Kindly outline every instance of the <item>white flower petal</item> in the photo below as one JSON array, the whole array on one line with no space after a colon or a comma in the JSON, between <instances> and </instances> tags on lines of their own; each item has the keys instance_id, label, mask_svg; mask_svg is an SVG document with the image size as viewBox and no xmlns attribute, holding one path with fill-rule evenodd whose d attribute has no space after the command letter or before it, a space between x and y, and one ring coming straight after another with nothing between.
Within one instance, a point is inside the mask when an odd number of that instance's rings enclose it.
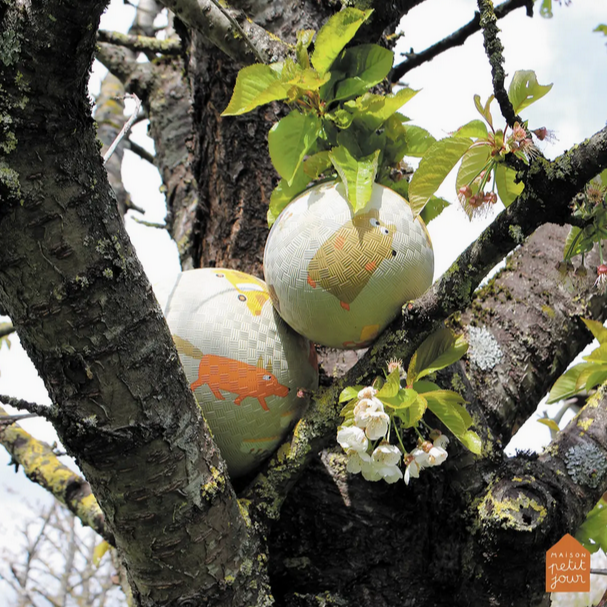
<instances>
[{"instance_id":1,"label":"white flower petal","mask_svg":"<svg viewBox=\"0 0 607 607\"><path fill-rule=\"evenodd\" d=\"M380 444L373 452L372 457L374 461L390 466L397 465L400 461L401 457L401 453L397 446L387 444Z\"/></svg>"},{"instance_id":2,"label":"white flower petal","mask_svg":"<svg viewBox=\"0 0 607 607\"><path fill-rule=\"evenodd\" d=\"M341 427L337 434L337 441L344 450L364 451L366 451L368 447L368 440L363 430L355 426Z\"/></svg>"},{"instance_id":3,"label":"white flower petal","mask_svg":"<svg viewBox=\"0 0 607 607\"><path fill-rule=\"evenodd\" d=\"M370 418L365 427L366 436L371 440L377 440L385 437L388 431L389 416L384 413L377 413L372 417Z\"/></svg>"},{"instance_id":4,"label":"white flower petal","mask_svg":"<svg viewBox=\"0 0 607 607\"><path fill-rule=\"evenodd\" d=\"M449 443L449 439L446 435L442 434L436 438L433 442L434 446L439 448L446 449L446 448Z\"/></svg>"},{"instance_id":5,"label":"white flower petal","mask_svg":"<svg viewBox=\"0 0 607 607\"><path fill-rule=\"evenodd\" d=\"M370 386L363 388L358 394L358 399L360 400L373 398L377 392L378 391L371 386Z\"/></svg>"}]
</instances>

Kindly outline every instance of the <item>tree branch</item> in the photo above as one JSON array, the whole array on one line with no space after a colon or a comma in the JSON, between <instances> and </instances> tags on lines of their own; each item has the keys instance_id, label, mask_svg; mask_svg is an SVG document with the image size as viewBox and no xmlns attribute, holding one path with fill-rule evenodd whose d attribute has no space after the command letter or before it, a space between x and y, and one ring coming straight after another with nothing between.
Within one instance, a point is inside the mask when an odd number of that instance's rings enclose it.
<instances>
[{"instance_id":1,"label":"tree branch","mask_svg":"<svg viewBox=\"0 0 607 607\"><path fill-rule=\"evenodd\" d=\"M132 152L138 156L142 159L148 162L153 165L155 164L155 156L149 152L144 148L135 142L131 139L129 139L128 142L129 147L128 148Z\"/></svg>"},{"instance_id":2,"label":"tree branch","mask_svg":"<svg viewBox=\"0 0 607 607\"><path fill-rule=\"evenodd\" d=\"M484 43L485 50L490 62L493 84L494 95L500 107L502 114L508 125L512 128L515 122L523 125L523 120L515 113L504 86L505 79L504 60L502 53L504 48L498 37L497 17L494 11L492 0L478 0L478 4L480 13L480 25L483 31Z\"/></svg>"},{"instance_id":3,"label":"tree branch","mask_svg":"<svg viewBox=\"0 0 607 607\"><path fill-rule=\"evenodd\" d=\"M226 8L211 0L162 0L163 4L170 9L187 25L199 32L213 44L238 63L249 64L258 62L267 63L277 61L285 56L288 50L287 45L264 29L247 18L244 12L231 8Z\"/></svg>"},{"instance_id":4,"label":"tree branch","mask_svg":"<svg viewBox=\"0 0 607 607\"><path fill-rule=\"evenodd\" d=\"M57 421L59 416L57 410L52 406L38 405L40 404L29 402L24 400L0 394L0 402L18 409L25 410L33 414L33 415L41 417L50 421Z\"/></svg>"},{"instance_id":5,"label":"tree branch","mask_svg":"<svg viewBox=\"0 0 607 607\"><path fill-rule=\"evenodd\" d=\"M0 442L11 456L14 463L23 467L26 476L49 492L79 518L84 525L92 528L111 545L115 545L113 535L106 525L105 518L87 482L59 461L52 448L45 443L37 440L17 425L6 427L0 423ZM9 415L0 405L0 422Z\"/></svg>"},{"instance_id":6,"label":"tree branch","mask_svg":"<svg viewBox=\"0 0 607 607\"><path fill-rule=\"evenodd\" d=\"M181 54L182 48L180 40L173 38L162 40L154 37L144 36L140 36L112 31L100 30L98 33L98 41L118 46L122 46L136 52L146 52L155 54L158 53L171 56Z\"/></svg>"},{"instance_id":7,"label":"tree branch","mask_svg":"<svg viewBox=\"0 0 607 607\"><path fill-rule=\"evenodd\" d=\"M389 77L394 84L410 71L433 59L440 54L454 47L463 45L468 38L473 34L480 31L480 14L475 11L475 17L467 24L442 40L424 50L419 53L412 52L407 54L407 59L394 67ZM508 0L495 8L495 15L499 20L518 8L525 7L529 17L533 17L533 0Z\"/></svg>"}]
</instances>

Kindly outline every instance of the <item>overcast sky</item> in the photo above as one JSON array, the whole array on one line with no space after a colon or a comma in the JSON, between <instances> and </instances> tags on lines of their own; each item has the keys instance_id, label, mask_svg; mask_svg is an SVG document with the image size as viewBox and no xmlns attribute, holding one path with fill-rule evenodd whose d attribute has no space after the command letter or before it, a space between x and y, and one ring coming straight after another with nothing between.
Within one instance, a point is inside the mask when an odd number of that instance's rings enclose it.
<instances>
[{"instance_id":1,"label":"overcast sky","mask_svg":"<svg viewBox=\"0 0 607 607\"><path fill-rule=\"evenodd\" d=\"M591 31L599 24L607 22L606 0L574 0L569 7L555 5L553 19L527 18L520 9L500 22L505 50L506 68L510 75L520 69L534 69L541 84L555 83L552 92L523 112L531 128L546 127L556 132L557 141L543 146L543 153L551 159L601 129L607 121L607 38ZM464 45L407 74L404 79L407 85L422 91L401 110L404 114L439 138L478 116L473 104L473 94L478 93L484 101L491 93L490 69L482 46L482 36L477 33ZM429 0L411 11L402 25L405 36L401 39L400 50L422 50L470 20L476 7L476 0ZM0 499L2 518L0 529L0 545L10 542L23 510L23 501L38 502L49 498L44 491L8 466L10 456L0 448ZM429 226L436 254L436 279L492 218L471 224L461 210L455 204ZM161 283L178 271L176 251L166 232L141 226L127 216L127 226L152 283ZM42 383L13 335L11 350L0 348L0 393L42 403L50 402ZM130 191L135 204L146 209L146 221L162 222L164 218L164 201L159 192L160 180L154 168L127 151L123 168L124 186ZM102 21L102 28L127 31L133 15L132 8L116 0ZM41 420L33 419L22 423L23 427L37 437L50 442L56 439L53 429ZM521 446L538 446L549 439L547 429L535 422ZM454 178L438 192L445 198L455 201ZM137 141L151 149L151 144L145 135L145 124L136 126ZM97 67L92 79L92 91L96 90L104 70ZM494 123L501 124L498 107L494 104ZM4 594L0 583L0 598Z\"/></svg>"}]
</instances>

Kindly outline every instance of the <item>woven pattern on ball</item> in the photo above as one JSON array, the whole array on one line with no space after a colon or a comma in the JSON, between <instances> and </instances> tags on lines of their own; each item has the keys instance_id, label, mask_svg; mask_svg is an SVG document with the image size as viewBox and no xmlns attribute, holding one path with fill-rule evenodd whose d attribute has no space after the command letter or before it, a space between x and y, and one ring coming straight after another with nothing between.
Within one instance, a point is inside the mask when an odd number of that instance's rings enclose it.
<instances>
[{"instance_id":1,"label":"woven pattern on ball","mask_svg":"<svg viewBox=\"0 0 607 607\"><path fill-rule=\"evenodd\" d=\"M313 187L291 203L278 218L269 235L264 255L264 273L274 305L284 319L297 331L317 343L340 348L353 348L368 345L395 316L406 301L419 297L431 285L433 274L433 251L426 229L420 219L414 219L407 202L391 190L375 183L371 200L363 210L354 216L344 194L343 185L332 183Z\"/></svg>"},{"instance_id":2,"label":"woven pattern on ball","mask_svg":"<svg viewBox=\"0 0 607 607\"><path fill-rule=\"evenodd\" d=\"M299 387L314 391L319 383L314 351L309 341L292 331L280 318L269 302L270 294L262 281L241 272L219 269L185 271L180 275L165 309L165 315L178 349L187 378L228 466L230 474L235 477L249 472L275 448L306 405L305 398L298 398Z\"/></svg>"}]
</instances>

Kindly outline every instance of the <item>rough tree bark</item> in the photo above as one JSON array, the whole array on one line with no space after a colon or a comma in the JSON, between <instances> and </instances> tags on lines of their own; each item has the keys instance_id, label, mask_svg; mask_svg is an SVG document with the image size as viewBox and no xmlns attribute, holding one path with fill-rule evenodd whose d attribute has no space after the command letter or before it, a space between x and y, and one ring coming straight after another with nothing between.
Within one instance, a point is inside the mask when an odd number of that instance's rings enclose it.
<instances>
[{"instance_id":1,"label":"rough tree bark","mask_svg":"<svg viewBox=\"0 0 607 607\"><path fill-rule=\"evenodd\" d=\"M579 316L605 320L605 299L596 294L591 276L573 278L555 269L566 229L551 224L567 222L571 198L607 164L607 134L605 130L552 163L539 159L522 175L524 194L478 239L442 279L398 319L347 376L321 391L285 447L254 477L234 489L207 428L196 407L159 308L128 239L100 157L85 87L94 51L126 88L143 98L157 152L155 160L166 186L169 230L177 242L184 268L228 265L260 275L267 200L276 179L265 153L267 129L281 110L271 105L246 117L223 119L219 114L227 104L239 66L286 53L297 29L318 27L338 7L335 2L250 0L219 9L216 3L166 0L177 15L174 38L166 43L167 55L146 64L136 63L130 42L106 34L95 49L98 20L106 2L0 0L0 308L10 315L55 404L46 413L88 480L106 518L101 528L120 550L138 604L148 606L229 605L240 606L401 605L545 605L543 558L548 547L577 526L607 487L607 470L590 480L584 471L572 478L567 465L573 451L588 449L607 455L607 393L602 389L544 456L504 458L501 448L588 339ZM349 475L333 440L340 408L335 399L342 386L372 379L391 356L408 357L429 332L447 320L465 332L473 326L493 337L501 354L488 369L468 360L441 379L465 395L484 444L482 459L454 448L444 469L425 473L415 487L375 485ZM408 10L424 0L373 2L375 17L361 35L365 40L384 41ZM478 284L494 264L529 237L498 277L477 293ZM229 38L235 21L247 34ZM74 489L83 490L83 479L73 479ZM228 26L228 37L215 33Z\"/></svg>"}]
</instances>

